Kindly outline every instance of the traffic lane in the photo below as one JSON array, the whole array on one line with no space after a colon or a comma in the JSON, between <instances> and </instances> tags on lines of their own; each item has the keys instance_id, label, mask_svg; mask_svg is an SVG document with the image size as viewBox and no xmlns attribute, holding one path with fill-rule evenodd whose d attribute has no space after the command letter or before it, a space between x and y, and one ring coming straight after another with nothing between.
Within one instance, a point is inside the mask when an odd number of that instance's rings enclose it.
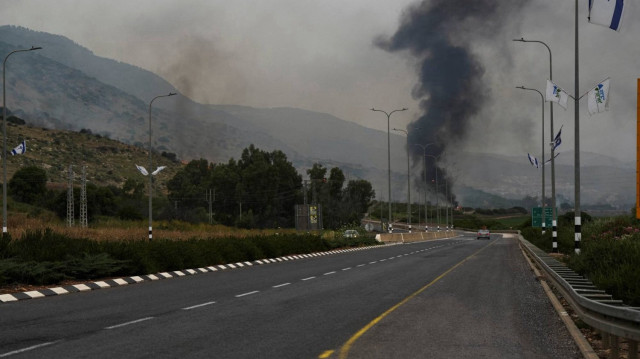
<instances>
[{"instance_id":1,"label":"traffic lane","mask_svg":"<svg viewBox=\"0 0 640 359\"><path fill-rule=\"evenodd\" d=\"M9 351L92 333L112 325L149 317L157 317L184 307L208 302L214 298L249 292L276 278L280 278L277 285L306 279L332 271L348 268L349 263L354 266L381 263L399 253L435 249L444 246L446 241L432 241L406 246L383 246L366 250L252 267L228 271L211 273L108 289L5 304L0 307L3 318L0 328L5 335L0 337L0 348Z\"/></svg>"},{"instance_id":2,"label":"traffic lane","mask_svg":"<svg viewBox=\"0 0 640 359\"><path fill-rule=\"evenodd\" d=\"M113 323L121 323L136 317L158 316L166 312L184 307L186 303L203 303L215 297L248 292L275 278L280 278L278 285L318 275L334 270L342 269L384 259L405 251L397 246L381 246L372 249L310 258L233 270L202 274L82 293L77 293L34 300L7 303L0 306L0 312L3 318L0 324L0 331L9 335L0 336L0 348L17 348L30 344L36 345L45 340L54 341L64 336L72 336L99 330ZM443 246L442 240L422 243L409 248L417 251L423 249Z\"/></svg>"},{"instance_id":3,"label":"traffic lane","mask_svg":"<svg viewBox=\"0 0 640 359\"><path fill-rule=\"evenodd\" d=\"M454 358L581 358L580 352L546 296L541 286L523 257L516 239L493 236L492 244L474 256L393 311L356 340L350 348L345 348L342 358L408 358L413 357Z\"/></svg>"},{"instance_id":4,"label":"traffic lane","mask_svg":"<svg viewBox=\"0 0 640 359\"><path fill-rule=\"evenodd\" d=\"M73 337L63 338L61 342L26 353L24 357L63 357L71 352L76 357L111 357L119 355L129 357L174 357L178 354L195 357L214 354L218 357L277 357L288 358L315 357L325 350L336 347L355 330L386 307L417 288L442 268L484 243L458 241L456 245L446 246L401 257L383 258L375 263L345 271L324 272L312 279L302 278L288 286L274 288L275 280L249 291L246 296L230 295L218 298L209 297L202 307L191 302L192 309L174 310L158 316L139 315L130 317L120 325L111 322L112 329L98 330Z\"/></svg>"}]
</instances>

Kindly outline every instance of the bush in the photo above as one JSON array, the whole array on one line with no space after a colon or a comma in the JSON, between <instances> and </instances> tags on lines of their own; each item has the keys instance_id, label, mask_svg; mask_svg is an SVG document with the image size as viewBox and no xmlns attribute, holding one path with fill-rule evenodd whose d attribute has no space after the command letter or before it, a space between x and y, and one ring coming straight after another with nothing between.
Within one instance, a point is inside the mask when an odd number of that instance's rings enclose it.
<instances>
[{"instance_id":1,"label":"bush","mask_svg":"<svg viewBox=\"0 0 640 359\"><path fill-rule=\"evenodd\" d=\"M580 255L572 254L568 264L572 269L590 279L598 288L602 289L631 306L640 306L640 227L637 221L629 217L620 217L613 219L597 220L591 225L586 227L583 234Z\"/></svg>"},{"instance_id":2,"label":"bush","mask_svg":"<svg viewBox=\"0 0 640 359\"><path fill-rule=\"evenodd\" d=\"M35 204L45 198L47 177L45 170L35 166L29 166L20 169L14 173L8 184L8 187L12 197L18 201L31 204Z\"/></svg>"},{"instance_id":3,"label":"bush","mask_svg":"<svg viewBox=\"0 0 640 359\"><path fill-rule=\"evenodd\" d=\"M0 237L0 284L14 283L41 284L52 284L67 279L96 279L116 275L135 275L202 267L290 255L324 251L336 248L374 244L375 239L364 237L346 240L327 240L315 234L286 234L240 238L226 238L192 239L181 241L166 239L150 241L99 241L84 239L70 238L48 229L44 231L28 231L20 239L11 241L9 236Z\"/></svg>"},{"instance_id":4,"label":"bush","mask_svg":"<svg viewBox=\"0 0 640 359\"><path fill-rule=\"evenodd\" d=\"M582 227L581 254L575 254L573 213L563 216L558 229L558 247L560 252L568 256L567 265L578 273L588 278L600 289L604 290L616 298L631 306L640 306L640 223L631 217L618 217L610 219L592 219L583 213L582 217L585 223ZM550 252L552 248L550 230L543 236L538 228L522 228L522 236L544 251Z\"/></svg>"}]
</instances>

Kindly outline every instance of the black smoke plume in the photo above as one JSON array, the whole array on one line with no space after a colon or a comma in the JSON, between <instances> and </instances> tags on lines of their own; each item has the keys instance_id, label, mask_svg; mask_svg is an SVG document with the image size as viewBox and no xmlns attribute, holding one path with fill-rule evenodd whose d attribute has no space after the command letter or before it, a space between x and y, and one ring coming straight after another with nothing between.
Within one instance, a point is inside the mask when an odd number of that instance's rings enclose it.
<instances>
[{"instance_id":1,"label":"black smoke plume","mask_svg":"<svg viewBox=\"0 0 640 359\"><path fill-rule=\"evenodd\" d=\"M443 153L448 145L456 141L464 140L469 123L479 112L490 96L490 90L482 80L485 69L471 49L474 40L493 38L503 27L506 21L525 4L525 0L426 0L408 8L403 14L400 26L391 38L378 38L374 43L379 47L390 52L406 51L417 60L418 83L414 87L412 96L420 101L422 115L408 127L409 133L408 146L414 160L422 161L423 150L413 144L437 143L428 147L427 154L437 157ZM444 193L443 181L448 177L444 169L438 169L440 187L437 192ZM433 169L436 162L432 157L427 157L427 168ZM434 174L427 174L427 183L436 178Z\"/></svg>"}]
</instances>

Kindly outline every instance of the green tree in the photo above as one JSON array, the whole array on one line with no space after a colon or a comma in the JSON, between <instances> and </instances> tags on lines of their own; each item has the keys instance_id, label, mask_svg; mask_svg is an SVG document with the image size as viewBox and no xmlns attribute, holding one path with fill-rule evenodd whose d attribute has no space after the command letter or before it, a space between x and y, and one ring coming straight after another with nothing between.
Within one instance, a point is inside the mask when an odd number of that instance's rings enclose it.
<instances>
[{"instance_id":1,"label":"green tree","mask_svg":"<svg viewBox=\"0 0 640 359\"><path fill-rule=\"evenodd\" d=\"M372 200L375 196L375 192L372 187L371 183L365 180L350 180L344 192L344 199L347 205L346 208L346 223L360 222L364 215L372 204Z\"/></svg>"},{"instance_id":2,"label":"green tree","mask_svg":"<svg viewBox=\"0 0 640 359\"><path fill-rule=\"evenodd\" d=\"M301 177L282 151L265 152L251 145L244 149L239 160L230 159L227 164L210 164L205 160L192 161L168 182L169 198L180 202L181 213L200 213L191 220L200 220L202 211L209 212L205 194L209 190L216 191L212 207L216 221L229 225L268 227L293 226L293 209L300 195ZM242 203L243 220L239 222L240 210L240 203Z\"/></svg>"},{"instance_id":3,"label":"green tree","mask_svg":"<svg viewBox=\"0 0 640 359\"><path fill-rule=\"evenodd\" d=\"M20 169L15 172L8 184L8 187L10 194L15 200L31 204L38 204L46 197L45 195L47 191L46 187L47 177L45 170L35 166L29 166Z\"/></svg>"}]
</instances>

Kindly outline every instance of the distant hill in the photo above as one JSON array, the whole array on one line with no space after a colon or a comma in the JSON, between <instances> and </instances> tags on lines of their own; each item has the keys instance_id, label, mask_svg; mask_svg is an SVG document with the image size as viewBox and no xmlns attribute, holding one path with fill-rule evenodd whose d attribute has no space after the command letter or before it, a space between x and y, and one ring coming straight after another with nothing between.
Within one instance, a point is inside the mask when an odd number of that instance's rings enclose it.
<instances>
[{"instance_id":1,"label":"distant hill","mask_svg":"<svg viewBox=\"0 0 640 359\"><path fill-rule=\"evenodd\" d=\"M62 36L11 26L0 26L0 53L7 53L18 48L42 46L43 50L13 55L7 64L7 107L32 126L60 130L65 129L77 132L83 129L128 144L147 148L149 121L149 101L156 96L177 91L170 83L149 71L127 64L97 56L87 49ZM180 95L154 101L152 118L153 146L156 151L174 153L183 160L204 158L213 162L226 162L231 158L239 158L242 150L252 144L265 151L282 150L302 174L316 162L328 168L339 166L350 179L365 179L371 182L379 198L387 200L387 133L369 128L326 114L294 108L255 108L243 106L200 104ZM475 153L462 155L456 165L462 172L456 175L453 188L464 205L465 197L481 198L481 193L489 194L479 202L492 206L504 199L521 199L527 195L539 196L540 173L523 158ZM635 168L606 156L583 154L582 202L625 206L633 201ZM406 138L392 133L390 147L392 179L392 200L406 200ZM573 198L573 180L572 155L564 152L557 160L557 194L563 198ZM86 160L90 168L96 168L102 164L87 154ZM422 169L418 162L412 169L416 183ZM383 117L371 115L372 120L383 121ZM114 184L122 179L113 177Z\"/></svg>"},{"instance_id":2,"label":"distant hill","mask_svg":"<svg viewBox=\"0 0 640 359\"><path fill-rule=\"evenodd\" d=\"M137 67L96 56L90 51L61 36L10 26L1 26L0 31L0 51L7 52L18 47L43 46L42 50L20 55L20 59L12 59L9 72L8 107L32 123L46 127L72 129L89 128L93 131L127 143L146 142L148 123L148 102L154 97L177 89L155 74ZM313 162L350 164L357 168L365 168L374 171L387 169L386 153L387 149L386 133L368 128L325 114L293 108L259 109L239 106L221 106L198 104L182 95L154 102L152 126L154 133L154 148L175 152L183 159L204 158L217 162L239 157L242 150L250 144L265 150L282 150L300 168L310 167ZM392 134L391 153L394 170L403 174L405 159L405 138Z\"/></svg>"},{"instance_id":3,"label":"distant hill","mask_svg":"<svg viewBox=\"0 0 640 359\"><path fill-rule=\"evenodd\" d=\"M463 184L504 198L521 199L528 195L541 198L541 170L531 166L525 154L521 156L513 156L467 153L461 156L457 165L465 169L456 180ZM625 210L635 206L635 169L634 164L622 162L603 155L585 152L581 154L581 203L588 204L605 204ZM572 151L561 152L556 159L556 190L558 206L564 202L573 203L575 186L573 161L574 155ZM551 168L549 163L545 169L546 197L551 198ZM459 192L460 199L464 204L465 200L464 192Z\"/></svg>"},{"instance_id":4,"label":"distant hill","mask_svg":"<svg viewBox=\"0 0 640 359\"><path fill-rule=\"evenodd\" d=\"M79 185L82 172L82 166L86 165L87 181L99 186L113 185L119 187L129 178L145 181L148 180L136 169L135 164L148 168L148 150L123 143L99 135L61 130L53 130L25 125L16 125L8 122L7 131L8 152L24 140L27 148L26 153L19 155L9 156L7 164L7 175L8 181L18 169L28 166L35 166L45 169L51 186L64 189L68 182L68 173L69 165L73 165L75 183ZM179 162L161 154L153 153L153 167L168 166L158 176L158 184L161 190L166 190L166 181L172 178L183 165Z\"/></svg>"}]
</instances>

